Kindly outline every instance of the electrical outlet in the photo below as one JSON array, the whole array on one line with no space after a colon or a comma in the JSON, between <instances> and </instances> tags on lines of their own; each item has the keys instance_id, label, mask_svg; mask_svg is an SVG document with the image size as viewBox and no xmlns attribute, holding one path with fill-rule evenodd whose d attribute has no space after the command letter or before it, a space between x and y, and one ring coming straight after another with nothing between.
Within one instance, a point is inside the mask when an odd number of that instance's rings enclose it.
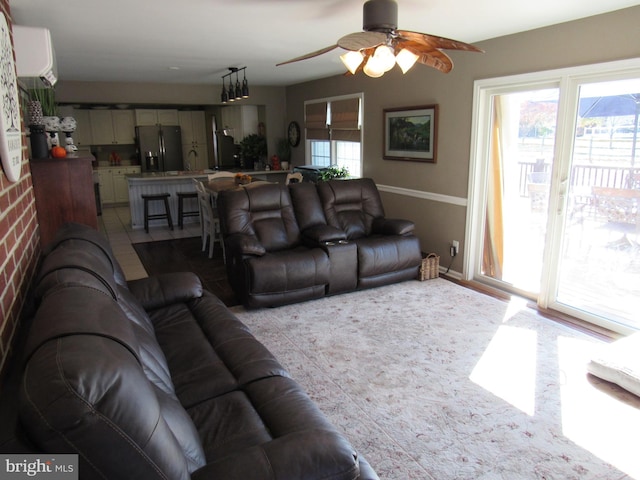
<instances>
[{"instance_id":1,"label":"electrical outlet","mask_svg":"<svg viewBox=\"0 0 640 480\"><path fill-rule=\"evenodd\" d=\"M459 249L459 243L457 240L453 240L451 244L450 253L451 257L455 257L458 253Z\"/></svg>"}]
</instances>

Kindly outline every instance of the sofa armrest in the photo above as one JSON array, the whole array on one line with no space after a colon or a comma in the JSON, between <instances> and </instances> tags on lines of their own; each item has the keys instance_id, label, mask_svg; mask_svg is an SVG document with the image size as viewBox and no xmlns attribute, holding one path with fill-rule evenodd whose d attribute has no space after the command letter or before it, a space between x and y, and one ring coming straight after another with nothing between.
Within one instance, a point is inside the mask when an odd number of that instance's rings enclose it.
<instances>
[{"instance_id":1,"label":"sofa armrest","mask_svg":"<svg viewBox=\"0 0 640 480\"><path fill-rule=\"evenodd\" d=\"M191 272L181 272L177 273L162 274L127 282L131 292L142 305L145 310L152 310L164 307L172 304L185 302L202 296L203 292L201 281L198 276Z\"/></svg>"},{"instance_id":2,"label":"sofa armrest","mask_svg":"<svg viewBox=\"0 0 640 480\"><path fill-rule=\"evenodd\" d=\"M255 236L244 234L233 234L225 237L225 248L228 249L232 256L240 256L245 255L262 256L266 253L266 249Z\"/></svg>"},{"instance_id":3,"label":"sofa armrest","mask_svg":"<svg viewBox=\"0 0 640 480\"><path fill-rule=\"evenodd\" d=\"M413 233L415 225L412 221L401 219L392 219L378 218L374 220L372 228L373 229L373 233L387 235L407 235Z\"/></svg>"},{"instance_id":4,"label":"sofa armrest","mask_svg":"<svg viewBox=\"0 0 640 480\"><path fill-rule=\"evenodd\" d=\"M336 227L324 224L318 225L306 229L302 232L302 236L305 242L313 246L317 246L325 244L328 242L337 242L346 240L346 233Z\"/></svg>"}]
</instances>

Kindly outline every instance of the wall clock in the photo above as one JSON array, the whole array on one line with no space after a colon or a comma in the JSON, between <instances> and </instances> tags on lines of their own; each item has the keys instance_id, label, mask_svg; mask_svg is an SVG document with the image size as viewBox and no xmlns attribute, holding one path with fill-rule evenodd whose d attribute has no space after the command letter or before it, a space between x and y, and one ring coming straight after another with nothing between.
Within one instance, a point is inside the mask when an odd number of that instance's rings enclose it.
<instances>
[{"instance_id":1,"label":"wall clock","mask_svg":"<svg viewBox=\"0 0 640 480\"><path fill-rule=\"evenodd\" d=\"M8 25L3 12L0 16L0 155L6 176L12 182L17 182L20 176L22 157L22 141L19 100L12 44Z\"/></svg>"},{"instance_id":2,"label":"wall clock","mask_svg":"<svg viewBox=\"0 0 640 480\"><path fill-rule=\"evenodd\" d=\"M288 136L289 144L294 147L298 146L300 139L300 128L297 122L291 121L288 127Z\"/></svg>"}]
</instances>

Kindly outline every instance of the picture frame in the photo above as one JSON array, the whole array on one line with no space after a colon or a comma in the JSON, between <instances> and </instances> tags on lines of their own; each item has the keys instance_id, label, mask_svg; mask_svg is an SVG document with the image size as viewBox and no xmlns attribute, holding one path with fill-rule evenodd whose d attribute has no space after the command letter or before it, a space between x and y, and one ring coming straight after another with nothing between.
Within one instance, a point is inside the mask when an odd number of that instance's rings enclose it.
<instances>
[{"instance_id":1,"label":"picture frame","mask_svg":"<svg viewBox=\"0 0 640 480\"><path fill-rule=\"evenodd\" d=\"M437 158L438 104L420 106L385 109L383 110L384 122L384 135L383 158L389 160L415 161L419 162L436 163Z\"/></svg>"}]
</instances>

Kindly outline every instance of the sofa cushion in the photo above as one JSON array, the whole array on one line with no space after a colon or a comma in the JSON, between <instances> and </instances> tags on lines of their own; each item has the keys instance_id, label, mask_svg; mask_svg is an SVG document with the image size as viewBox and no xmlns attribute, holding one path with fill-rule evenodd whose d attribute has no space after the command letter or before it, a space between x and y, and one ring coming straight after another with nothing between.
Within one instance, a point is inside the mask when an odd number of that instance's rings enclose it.
<instances>
[{"instance_id":1,"label":"sofa cushion","mask_svg":"<svg viewBox=\"0 0 640 480\"><path fill-rule=\"evenodd\" d=\"M373 277L383 275L392 272L401 272L407 269L415 269L414 275L410 278L416 278L418 269L421 263L421 256L419 242L416 236L370 236L372 237L361 238L356 241L358 252L358 262L359 278Z\"/></svg>"},{"instance_id":2,"label":"sofa cushion","mask_svg":"<svg viewBox=\"0 0 640 480\"><path fill-rule=\"evenodd\" d=\"M43 250L43 255L47 256L51 252L69 240L74 241L69 245L65 245L69 248L76 248L82 242L90 243L98 247L109 260L112 269L115 282L120 285L126 285L126 279L123 270L116 260L107 238L99 232L82 224L69 222L62 225L56 233L53 239Z\"/></svg>"},{"instance_id":3,"label":"sofa cushion","mask_svg":"<svg viewBox=\"0 0 640 480\"><path fill-rule=\"evenodd\" d=\"M247 185L242 188L220 192L218 199L218 207L224 220L223 227L226 234L242 233L246 235L255 236L267 251L276 251L294 247L300 243L300 232L295 217L288 189L285 185L281 184L261 182L256 182Z\"/></svg>"},{"instance_id":4,"label":"sofa cushion","mask_svg":"<svg viewBox=\"0 0 640 480\"><path fill-rule=\"evenodd\" d=\"M173 393L162 390L149 381L141 364L140 348L132 325L113 299L92 288L71 286L46 295L34 319L27 345L28 354L21 392L20 417L29 437L42 451L60 453L80 452L81 469L87 478L189 478L189 473L204 465L204 456L195 426Z\"/></svg>"},{"instance_id":5,"label":"sofa cushion","mask_svg":"<svg viewBox=\"0 0 640 480\"><path fill-rule=\"evenodd\" d=\"M298 290L320 285L324 286L328 283L330 269L328 256L319 248L310 249L301 247L284 251L271 253L259 258L248 258L246 263L249 279L249 287L252 294L286 292Z\"/></svg>"},{"instance_id":6,"label":"sofa cushion","mask_svg":"<svg viewBox=\"0 0 640 480\"><path fill-rule=\"evenodd\" d=\"M188 408L208 400L228 393L259 378L271 376L287 376L288 374L274 357L224 305L218 298L205 291L202 298L190 301L186 304L177 304L150 313L159 343L165 353L177 395L183 405Z\"/></svg>"},{"instance_id":7,"label":"sofa cushion","mask_svg":"<svg viewBox=\"0 0 640 480\"><path fill-rule=\"evenodd\" d=\"M200 429L208 465L193 474L193 479L220 478L227 480L256 480L280 478L285 479L357 479L359 474L358 457L356 451L335 429L317 407L294 381L285 377L272 377L255 381L243 387L242 391L212 400L188 411ZM233 418L240 423L240 428L235 427Z\"/></svg>"},{"instance_id":8,"label":"sofa cushion","mask_svg":"<svg viewBox=\"0 0 640 480\"><path fill-rule=\"evenodd\" d=\"M371 235L373 223L375 219L384 217L384 210L379 193L373 180L369 178L345 180L334 180L326 182L320 182L317 187L324 211L327 223L345 231L349 240Z\"/></svg>"},{"instance_id":9,"label":"sofa cushion","mask_svg":"<svg viewBox=\"0 0 640 480\"><path fill-rule=\"evenodd\" d=\"M295 214L300 230L303 232L308 229L320 225L325 225L327 223L320 198L315 184L308 182L297 183L289 184L289 189L294 209Z\"/></svg>"}]
</instances>

